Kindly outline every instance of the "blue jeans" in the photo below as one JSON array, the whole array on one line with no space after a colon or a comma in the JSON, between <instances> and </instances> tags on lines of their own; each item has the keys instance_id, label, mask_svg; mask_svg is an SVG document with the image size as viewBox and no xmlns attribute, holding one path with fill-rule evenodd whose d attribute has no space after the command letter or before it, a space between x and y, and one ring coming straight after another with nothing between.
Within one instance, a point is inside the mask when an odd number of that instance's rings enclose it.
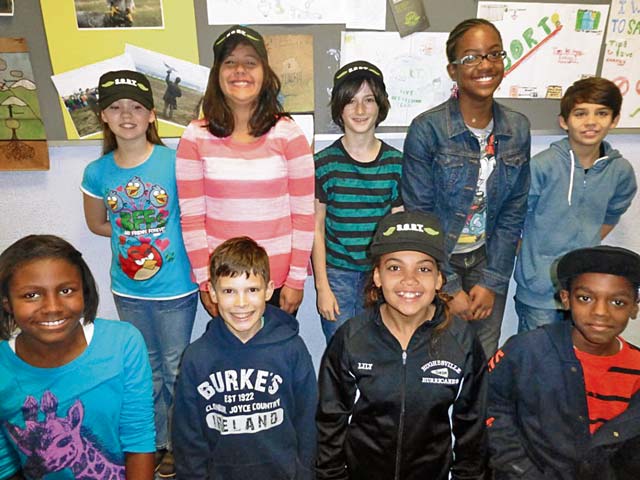
<instances>
[{"instance_id":1,"label":"blue jeans","mask_svg":"<svg viewBox=\"0 0 640 480\"><path fill-rule=\"evenodd\" d=\"M475 333L482 346L487 358L491 358L497 349L500 336L504 310L506 303L506 296L495 292L495 298L493 308L491 314L483 320L469 321L468 324ZM465 292L469 293L472 287L479 283L482 276L482 270L486 268L487 264L486 248L483 246L475 250L467 253L450 255L450 265L453 270L460 278L462 283L462 287Z\"/></svg>"},{"instance_id":2,"label":"blue jeans","mask_svg":"<svg viewBox=\"0 0 640 480\"><path fill-rule=\"evenodd\" d=\"M353 271L326 266L329 285L335 297L340 309L340 315L337 315L335 321L328 320L321 316L322 328L327 344L337 329L348 319L356 316L364 311L364 292L365 284L370 272Z\"/></svg>"},{"instance_id":3,"label":"blue jeans","mask_svg":"<svg viewBox=\"0 0 640 480\"><path fill-rule=\"evenodd\" d=\"M190 342L198 301L198 292L180 298L169 300L148 300L123 297L114 294L114 300L120 319L134 325L143 335L148 351L152 371L156 435L156 445L158 449L170 448L169 424L175 382L182 353Z\"/></svg>"},{"instance_id":4,"label":"blue jeans","mask_svg":"<svg viewBox=\"0 0 640 480\"><path fill-rule=\"evenodd\" d=\"M565 310L540 308L530 306L515 299L515 308L518 318L518 333L533 330L544 325L560 322L565 319Z\"/></svg>"}]
</instances>

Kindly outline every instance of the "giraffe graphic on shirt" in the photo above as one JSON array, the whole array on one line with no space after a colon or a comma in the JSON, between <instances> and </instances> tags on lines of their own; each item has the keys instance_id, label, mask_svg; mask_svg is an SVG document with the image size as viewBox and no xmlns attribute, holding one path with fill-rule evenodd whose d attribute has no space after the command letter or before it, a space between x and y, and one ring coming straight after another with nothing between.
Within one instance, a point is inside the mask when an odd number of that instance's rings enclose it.
<instances>
[{"instance_id":1,"label":"giraffe graphic on shirt","mask_svg":"<svg viewBox=\"0 0 640 480\"><path fill-rule=\"evenodd\" d=\"M84 412L84 405L77 399L69 409L65 417L57 417L58 398L49 391L45 391L40 402L40 409L45 415L44 421L38 421L38 401L32 396L27 396L22 408L22 412L25 423L24 429L5 421L5 426L10 436L27 459L23 469L27 477L40 479L49 473L58 472L70 468L76 480L125 480L125 468L107 459L94 441L90 440L81 428Z\"/></svg>"}]
</instances>

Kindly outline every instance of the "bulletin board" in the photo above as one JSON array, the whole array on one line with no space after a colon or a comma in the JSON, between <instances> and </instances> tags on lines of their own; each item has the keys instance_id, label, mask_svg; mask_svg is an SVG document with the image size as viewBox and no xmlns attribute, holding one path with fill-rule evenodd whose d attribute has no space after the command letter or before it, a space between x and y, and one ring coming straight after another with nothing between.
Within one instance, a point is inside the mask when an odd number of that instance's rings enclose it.
<instances>
[{"instance_id":1,"label":"bulletin board","mask_svg":"<svg viewBox=\"0 0 640 480\"><path fill-rule=\"evenodd\" d=\"M3 36L25 37L28 42L48 139L53 140L67 140L67 136L61 112L61 107L56 90L51 82L52 68L47 46L40 2L36 0L21 0L15 2L15 12L13 17L0 17L0 30ZM313 35L314 88L314 105L315 133L338 133L330 118L329 101L333 75L340 65L340 50L341 32L345 31L345 26L338 24L323 25L259 25L254 27L264 35ZM422 0L429 20L428 32L448 32L463 19L476 17L478 0ZM530 118L533 134L547 134L562 133L557 124L559 101L546 99L499 99L500 102L515 110L525 113ZM212 41L228 26L208 25L207 0L194 0L192 5L195 16L198 62L209 68L213 62ZM386 30L397 31L390 9L387 4ZM176 4L182 6L191 0L163 0L165 6L173 9ZM568 3L591 4L607 4L611 2L599 0L576 0ZM403 132L405 127L380 127L380 132ZM640 133L640 129L616 129L613 133ZM597 74L601 72L604 48L600 48ZM83 45L70 45L69 50L82 49ZM539 3L563 3L544 0L538 0ZM635 68L640 69L640 61L634 61ZM55 2L71 2L74 0L55 0Z\"/></svg>"}]
</instances>

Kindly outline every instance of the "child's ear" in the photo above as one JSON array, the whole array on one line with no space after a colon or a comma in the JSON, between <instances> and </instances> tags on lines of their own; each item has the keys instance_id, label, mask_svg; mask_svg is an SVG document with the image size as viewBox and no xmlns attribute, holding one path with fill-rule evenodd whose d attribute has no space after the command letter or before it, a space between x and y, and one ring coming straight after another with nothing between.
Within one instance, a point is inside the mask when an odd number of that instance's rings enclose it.
<instances>
[{"instance_id":1,"label":"child's ear","mask_svg":"<svg viewBox=\"0 0 640 480\"><path fill-rule=\"evenodd\" d=\"M373 281L376 287L379 288L381 287L381 282L380 278L379 267L376 266L374 269L373 276Z\"/></svg>"},{"instance_id":2,"label":"child's ear","mask_svg":"<svg viewBox=\"0 0 640 480\"><path fill-rule=\"evenodd\" d=\"M271 298L273 294L275 289L274 283L271 279L266 285L265 300L268 302Z\"/></svg>"},{"instance_id":3,"label":"child's ear","mask_svg":"<svg viewBox=\"0 0 640 480\"><path fill-rule=\"evenodd\" d=\"M157 117L156 116L156 111L155 109L151 109L150 113L151 113L149 118L149 122L150 124L155 122Z\"/></svg>"},{"instance_id":4,"label":"child's ear","mask_svg":"<svg viewBox=\"0 0 640 480\"><path fill-rule=\"evenodd\" d=\"M558 121L560 128L566 131L568 130L568 126L563 116L562 115L558 115Z\"/></svg>"},{"instance_id":5,"label":"child's ear","mask_svg":"<svg viewBox=\"0 0 640 480\"><path fill-rule=\"evenodd\" d=\"M209 297L213 303L218 303L216 294L215 289L212 283L210 282L207 283L207 288Z\"/></svg>"},{"instance_id":6,"label":"child's ear","mask_svg":"<svg viewBox=\"0 0 640 480\"><path fill-rule=\"evenodd\" d=\"M439 270L437 276L436 286L435 288L436 292L440 291L443 285L443 277L441 272Z\"/></svg>"},{"instance_id":7,"label":"child's ear","mask_svg":"<svg viewBox=\"0 0 640 480\"><path fill-rule=\"evenodd\" d=\"M456 74L457 70L456 69L457 67L458 66L450 63L446 66L447 72L451 80L455 82L457 77Z\"/></svg>"},{"instance_id":8,"label":"child's ear","mask_svg":"<svg viewBox=\"0 0 640 480\"><path fill-rule=\"evenodd\" d=\"M3 297L2 300L2 307L7 313L12 314L12 310L10 304L10 303L7 297Z\"/></svg>"},{"instance_id":9,"label":"child's ear","mask_svg":"<svg viewBox=\"0 0 640 480\"><path fill-rule=\"evenodd\" d=\"M560 298L563 306L565 310L570 310L570 304L569 300L570 296L570 292L566 289L562 289L561 291L560 289Z\"/></svg>"},{"instance_id":10,"label":"child's ear","mask_svg":"<svg viewBox=\"0 0 640 480\"><path fill-rule=\"evenodd\" d=\"M630 319L636 319L638 314L639 308L639 307L638 303L635 303L633 308L630 314Z\"/></svg>"},{"instance_id":11,"label":"child's ear","mask_svg":"<svg viewBox=\"0 0 640 480\"><path fill-rule=\"evenodd\" d=\"M614 129L617 125L620 119L620 114L614 118L612 122L612 123L609 128L612 129Z\"/></svg>"}]
</instances>

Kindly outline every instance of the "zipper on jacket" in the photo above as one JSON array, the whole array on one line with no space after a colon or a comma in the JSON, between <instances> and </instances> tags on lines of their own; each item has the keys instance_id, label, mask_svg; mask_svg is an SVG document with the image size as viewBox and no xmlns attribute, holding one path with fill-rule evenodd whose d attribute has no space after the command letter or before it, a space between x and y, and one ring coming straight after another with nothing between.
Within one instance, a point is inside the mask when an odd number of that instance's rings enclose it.
<instances>
[{"instance_id":1,"label":"zipper on jacket","mask_svg":"<svg viewBox=\"0 0 640 480\"><path fill-rule=\"evenodd\" d=\"M394 479L399 480L400 478L401 452L404 423L405 410L406 388L406 364L407 354L406 350L403 350L402 355L402 374L401 397L401 406L398 433Z\"/></svg>"}]
</instances>

